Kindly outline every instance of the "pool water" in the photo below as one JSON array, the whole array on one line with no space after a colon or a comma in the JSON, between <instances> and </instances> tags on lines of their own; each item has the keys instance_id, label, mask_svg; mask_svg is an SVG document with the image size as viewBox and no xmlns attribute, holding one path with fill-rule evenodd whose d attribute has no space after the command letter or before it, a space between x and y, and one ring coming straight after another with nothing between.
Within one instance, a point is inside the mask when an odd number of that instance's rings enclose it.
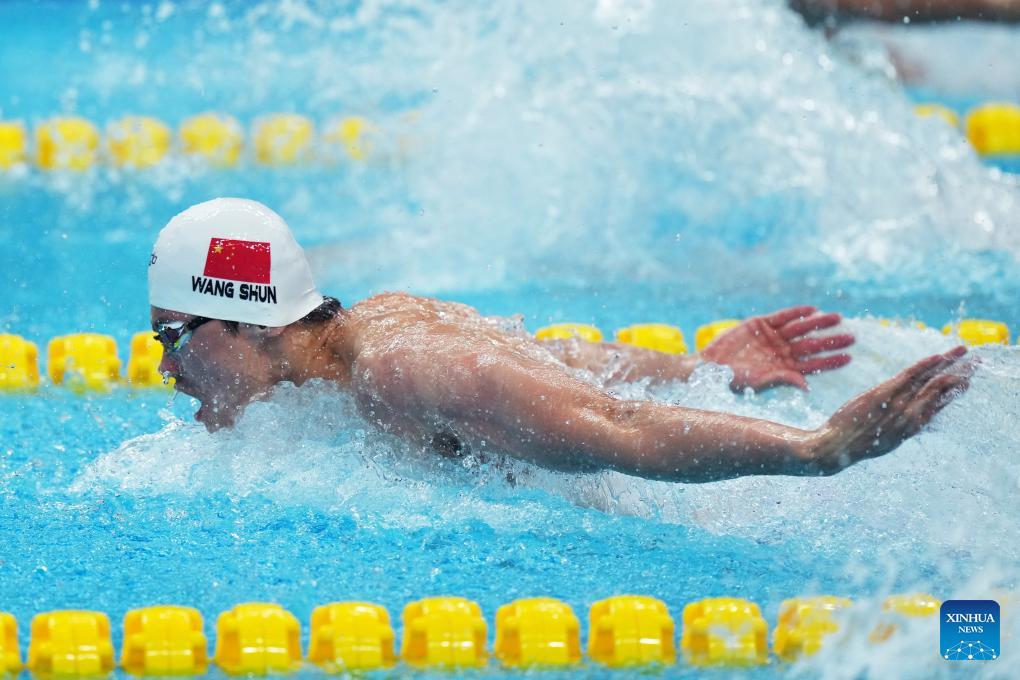
<instances>
[{"instance_id":1,"label":"pool water","mask_svg":"<svg viewBox=\"0 0 1020 680\"><path fill-rule=\"evenodd\" d=\"M78 175L24 170L0 177L0 329L40 343L69 332L109 332L125 353L131 334L148 326L145 266L155 234L172 215L193 203L219 195L252 197L278 209L309 251L320 287L348 304L374 292L398 289L467 302L489 315L521 315L529 330L558 320L594 323L607 332L631 323L662 320L692 333L699 324L807 303L843 313L858 339L849 368L811 379L812 391L733 395L724 369L705 365L683 386L614 385L618 395L718 409L814 428L849 397L953 342L937 331L879 324L879 316L921 320L934 329L961 317L997 318L1019 330L1020 193L1016 176L980 162L959 134L935 120L914 117L909 96L800 25L781 3L745 0L731 3L533 3L482 8L474 3L120 3L10 2L0 6L0 117L34 124L60 112L79 114L101 125L126 114L154 115L172 125L207 109L231 112L245 124L276 110L302 112L321 122L338 115L365 115L380 128L379 154L368 162L267 169L246 160L236 169L214 170L175 156L150 171L121 171L104 164ZM782 599L805 594L842 594L863 602L856 632L803 666L746 670L747 677L951 677L963 672L937 658L934 626L907 630L885 646L870 646L860 634L886 594L912 591L1016 603L1020 562L1019 356L1014 346L975 349L982 362L970 391L897 452L825 479L749 478L704 485L654 483L617 474L565 475L510 461L438 461L377 432L330 386L282 387L270 402L252 405L235 430L211 435L192 421L196 403L155 390L80 396L55 387L0 399L0 606L19 617L23 656L32 614L60 607L108 612L119 649L120 620L128 609L171 601L201 610L210 634L216 614L244 601L279 601L306 625L313 606L347 598L379 602L397 619L406 602L449 593L478 600L492 629L497 607L519 597L550 595L570 603L583 621L592 602L617 593L650 594L667 602L675 619L692 599L728 595L755 600L772 623ZM964 670L980 677L1009 677L1018 624L1006 617L1002 660ZM672 678L695 674L682 664L663 672Z\"/></svg>"}]
</instances>

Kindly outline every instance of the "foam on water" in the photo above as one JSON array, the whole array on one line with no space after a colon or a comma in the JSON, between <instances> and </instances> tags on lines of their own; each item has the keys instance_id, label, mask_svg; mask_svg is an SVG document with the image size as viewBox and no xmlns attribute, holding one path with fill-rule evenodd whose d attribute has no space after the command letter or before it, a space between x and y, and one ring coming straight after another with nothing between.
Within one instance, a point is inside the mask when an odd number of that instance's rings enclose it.
<instances>
[{"instance_id":1,"label":"foam on water","mask_svg":"<svg viewBox=\"0 0 1020 680\"><path fill-rule=\"evenodd\" d=\"M612 3L551 10L545 5L436 17L430 27L443 33L412 41L438 94L422 108L422 126L432 143L409 161L410 190L426 216L405 230L429 234L457 266L469 271L530 273L539 268L578 268L586 279L634 270L651 277L692 270L709 253L716 267L739 263L742 271L773 270L774 258L748 252L767 244L788 254L787 269L836 265L842 277L875 279L914 270L921 275L963 253L998 247L1017 253L1015 190L986 171L955 132L917 120L894 86L838 61L819 34L806 32L779 3L751 2L725 3ZM730 250L728 256L714 250L720 243ZM483 224L486 238L472 237Z\"/></svg>"},{"instance_id":2,"label":"foam on water","mask_svg":"<svg viewBox=\"0 0 1020 680\"><path fill-rule=\"evenodd\" d=\"M539 520L549 512L540 504L518 501L513 484L506 481L513 471L504 461L491 465L474 458L453 462L411 447L398 438L380 432L357 414L352 399L328 385L319 383L300 389L285 385L276 390L271 401L252 404L235 429L210 434L201 426L165 412L167 423L159 433L133 438L84 468L70 489L77 494L108 490L142 494L185 494L199 497L225 493L233 497L262 496L286 506L309 506L364 515L364 519L386 526L418 527L438 518L454 523L467 519L481 519L496 528L523 527ZM506 502L516 506L509 513Z\"/></svg>"}]
</instances>

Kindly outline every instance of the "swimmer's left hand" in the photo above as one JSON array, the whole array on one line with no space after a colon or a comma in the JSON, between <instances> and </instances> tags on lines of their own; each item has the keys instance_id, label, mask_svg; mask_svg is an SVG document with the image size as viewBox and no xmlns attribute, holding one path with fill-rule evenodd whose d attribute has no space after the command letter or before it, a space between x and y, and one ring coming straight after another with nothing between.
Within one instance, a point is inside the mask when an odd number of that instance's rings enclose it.
<instances>
[{"instance_id":1,"label":"swimmer's left hand","mask_svg":"<svg viewBox=\"0 0 1020 680\"><path fill-rule=\"evenodd\" d=\"M883 455L897 448L902 442L918 433L942 409L968 389L976 366L975 361L961 361L966 354L965 346L957 346L951 350L921 360L897 375L849 401L809 438L805 470L811 474L833 474L859 461Z\"/></svg>"},{"instance_id":2,"label":"swimmer's left hand","mask_svg":"<svg viewBox=\"0 0 1020 680\"><path fill-rule=\"evenodd\" d=\"M822 313L812 306L796 306L764 316L753 317L723 334L701 352L702 359L729 366L735 374L730 387L738 392L748 387L758 391L781 385L790 385L804 390L808 388L805 375L839 368L849 363L852 358L846 353L820 354L850 347L856 341L850 333L813 337L805 337L812 332L833 327L840 323L842 317L836 313Z\"/></svg>"}]
</instances>

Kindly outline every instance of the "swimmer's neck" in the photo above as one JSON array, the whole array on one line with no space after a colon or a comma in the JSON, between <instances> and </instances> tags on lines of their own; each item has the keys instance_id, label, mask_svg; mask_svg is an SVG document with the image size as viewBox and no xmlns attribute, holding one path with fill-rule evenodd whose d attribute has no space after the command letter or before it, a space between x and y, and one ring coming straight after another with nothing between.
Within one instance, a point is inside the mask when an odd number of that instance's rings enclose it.
<instances>
[{"instance_id":1,"label":"swimmer's neck","mask_svg":"<svg viewBox=\"0 0 1020 680\"><path fill-rule=\"evenodd\" d=\"M312 326L295 325L284 334L279 360L278 382L289 381L299 386L310 380L319 379L332 381L345 388L351 381L351 367L356 357L356 349L350 322L350 310L342 309L335 317L320 325Z\"/></svg>"}]
</instances>

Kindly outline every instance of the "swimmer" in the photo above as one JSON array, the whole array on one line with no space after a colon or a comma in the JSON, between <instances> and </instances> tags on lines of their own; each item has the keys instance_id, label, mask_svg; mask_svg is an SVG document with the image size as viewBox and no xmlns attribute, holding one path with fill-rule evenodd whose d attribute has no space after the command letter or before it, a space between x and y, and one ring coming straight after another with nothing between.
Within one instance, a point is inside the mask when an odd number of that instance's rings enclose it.
<instances>
[{"instance_id":1,"label":"swimmer","mask_svg":"<svg viewBox=\"0 0 1020 680\"><path fill-rule=\"evenodd\" d=\"M733 370L732 388L760 390L784 384L806 389L806 375L844 366L851 358L839 351L854 343L851 334L810 335L838 324L840 317L805 305L750 319L723 335L697 356L676 356L614 343L539 342L464 305L401 293L378 294L346 308L317 290L304 254L281 217L256 201L225 198L199 204L174 217L159 234L148 266L152 326L165 350L159 369L175 380L175 388L202 402L195 416L210 431L232 426L249 402L267 397L277 383L327 380L350 392L365 419L441 455L456 456L489 448L556 470L582 472L610 469L657 480L704 482L748 475L831 475L857 462L888 453L921 430L942 407L968 387L969 368L961 365L963 346L923 360L845 404L818 430L806 430L757 419L654 402L621 400L582 376L581 368L608 380L685 380L701 360L727 365Z\"/></svg>"}]
</instances>

